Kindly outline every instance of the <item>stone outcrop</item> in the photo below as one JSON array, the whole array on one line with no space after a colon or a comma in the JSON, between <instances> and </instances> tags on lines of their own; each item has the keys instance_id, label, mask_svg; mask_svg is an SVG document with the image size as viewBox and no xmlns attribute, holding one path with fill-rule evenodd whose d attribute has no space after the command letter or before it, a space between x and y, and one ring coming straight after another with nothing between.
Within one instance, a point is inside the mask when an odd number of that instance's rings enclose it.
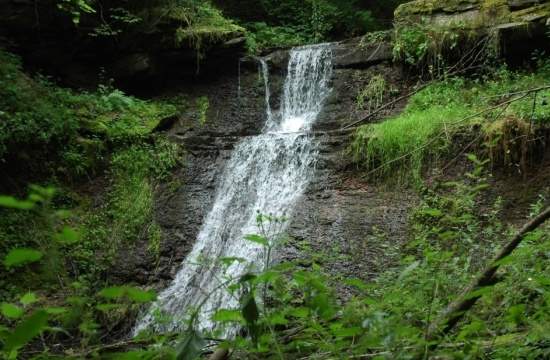
<instances>
[{"instance_id":1,"label":"stone outcrop","mask_svg":"<svg viewBox=\"0 0 550 360\"><path fill-rule=\"evenodd\" d=\"M547 35L550 28L550 0L416 0L400 5L395 12L395 23L398 28L421 24L464 33L471 39L488 34L495 35L497 49L500 55L510 60L519 62L529 58L534 49L546 50L550 49L550 42Z\"/></svg>"},{"instance_id":2,"label":"stone outcrop","mask_svg":"<svg viewBox=\"0 0 550 360\"><path fill-rule=\"evenodd\" d=\"M472 29L489 28L508 23L539 23L546 24L546 20L550 17L550 1L546 0L416 0L400 5L395 12L395 22L399 24L422 21L446 27L468 28Z\"/></svg>"}]
</instances>

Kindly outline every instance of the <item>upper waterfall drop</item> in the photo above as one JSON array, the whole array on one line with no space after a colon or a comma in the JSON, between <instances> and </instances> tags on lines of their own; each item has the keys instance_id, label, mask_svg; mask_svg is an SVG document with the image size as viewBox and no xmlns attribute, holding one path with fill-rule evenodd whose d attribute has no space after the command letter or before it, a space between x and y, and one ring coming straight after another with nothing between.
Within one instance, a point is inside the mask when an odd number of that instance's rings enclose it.
<instances>
[{"instance_id":1,"label":"upper waterfall drop","mask_svg":"<svg viewBox=\"0 0 550 360\"><path fill-rule=\"evenodd\" d=\"M317 156L316 143L307 134L322 108L323 103L330 91L329 84L332 71L332 52L329 44L322 44L291 49L281 108L278 115L271 112L267 62L261 62L266 92L266 123L262 135L244 138L236 145L226 166L216 191L213 207L206 217L193 248L184 261L172 284L160 294L157 300L140 320L133 332L136 334L147 327L160 331L176 330L185 326L186 310L199 306L198 323L203 330L212 330L216 327L211 317L218 308L234 308L238 306L237 300L223 287L224 277L236 278L248 269L243 263L235 262L225 269L218 259L232 257L245 258L248 263L259 265L262 255L262 247L244 239L245 235L258 232L256 221L257 212L276 216L291 215L298 199L304 192L314 174L314 167ZM164 312L172 318L167 322L156 321L158 314Z\"/></svg>"},{"instance_id":2,"label":"upper waterfall drop","mask_svg":"<svg viewBox=\"0 0 550 360\"><path fill-rule=\"evenodd\" d=\"M268 116L264 132L275 132L290 133L304 131L309 131L321 110L325 99L330 93L329 83L332 73L332 51L329 44L320 44L295 48L291 51L287 71L287 75L284 86L280 112L278 119ZM266 95L270 96L269 89L266 84ZM264 60L262 69L267 69L267 65Z\"/></svg>"}]
</instances>

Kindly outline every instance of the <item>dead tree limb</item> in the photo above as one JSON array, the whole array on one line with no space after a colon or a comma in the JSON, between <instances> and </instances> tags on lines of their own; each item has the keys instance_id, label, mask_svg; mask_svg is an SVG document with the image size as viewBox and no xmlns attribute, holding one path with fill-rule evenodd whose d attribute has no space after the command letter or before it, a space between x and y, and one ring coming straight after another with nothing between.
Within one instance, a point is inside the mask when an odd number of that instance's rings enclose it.
<instances>
[{"instance_id":1,"label":"dead tree limb","mask_svg":"<svg viewBox=\"0 0 550 360\"><path fill-rule=\"evenodd\" d=\"M486 286L493 285L496 281L495 275L500 266L500 261L511 254L517 247L525 237L526 235L534 230L550 218L550 207L548 207L537 216L524 225L514 237L497 255L486 269L466 288L456 300L449 304L445 310L440 315L437 320L430 325L427 338L433 340L441 335L445 335L454 327L467 311L471 309L481 295L476 295L476 291Z\"/></svg>"}]
</instances>

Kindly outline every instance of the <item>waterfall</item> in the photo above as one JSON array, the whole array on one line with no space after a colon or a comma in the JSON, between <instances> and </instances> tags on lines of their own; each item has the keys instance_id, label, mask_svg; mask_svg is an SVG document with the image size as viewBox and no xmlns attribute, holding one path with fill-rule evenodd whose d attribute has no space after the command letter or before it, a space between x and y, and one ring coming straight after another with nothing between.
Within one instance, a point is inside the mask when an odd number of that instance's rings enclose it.
<instances>
[{"instance_id":1,"label":"waterfall","mask_svg":"<svg viewBox=\"0 0 550 360\"><path fill-rule=\"evenodd\" d=\"M264 82L265 100L266 108L266 126L271 125L273 121L272 118L273 117L270 103L271 99L271 93L269 85L269 69L266 60L262 58L258 61L260 61L261 68Z\"/></svg>"},{"instance_id":2,"label":"waterfall","mask_svg":"<svg viewBox=\"0 0 550 360\"><path fill-rule=\"evenodd\" d=\"M279 216L290 216L297 200L304 192L313 174L317 153L315 142L307 133L322 108L322 103L330 92L329 83L332 71L332 53L328 43L291 49L281 107L278 117L271 113L267 62L261 62L266 92L266 124L262 134L242 139L236 146L225 168L216 192L213 207L205 219L192 251L188 254L170 287L162 292L147 314L143 316L134 330L136 334L142 329L149 328L159 331L177 330L185 326L186 310L202 304L198 322L202 330L214 330L214 324L210 318L218 308L234 308L238 306L237 300L224 289L219 289L224 276L237 277L247 269L244 264L236 262L223 272L222 266L214 260L226 257L237 257L246 259L248 263L260 265L263 251L260 246L244 239L244 235L257 233L256 222L257 212ZM168 321L159 321L159 314L166 314L172 318Z\"/></svg>"}]
</instances>

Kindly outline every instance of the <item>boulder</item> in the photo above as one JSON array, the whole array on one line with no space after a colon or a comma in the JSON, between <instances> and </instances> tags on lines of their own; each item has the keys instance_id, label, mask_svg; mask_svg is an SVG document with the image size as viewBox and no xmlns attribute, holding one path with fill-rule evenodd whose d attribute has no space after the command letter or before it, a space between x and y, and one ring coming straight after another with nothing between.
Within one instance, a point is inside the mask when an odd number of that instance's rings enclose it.
<instances>
[{"instance_id":1,"label":"boulder","mask_svg":"<svg viewBox=\"0 0 550 360\"><path fill-rule=\"evenodd\" d=\"M370 38L368 36L350 39L337 43L333 46L334 58L334 67L339 68L366 68L387 61L391 61L393 58L391 38L391 33L379 33L380 36Z\"/></svg>"}]
</instances>

